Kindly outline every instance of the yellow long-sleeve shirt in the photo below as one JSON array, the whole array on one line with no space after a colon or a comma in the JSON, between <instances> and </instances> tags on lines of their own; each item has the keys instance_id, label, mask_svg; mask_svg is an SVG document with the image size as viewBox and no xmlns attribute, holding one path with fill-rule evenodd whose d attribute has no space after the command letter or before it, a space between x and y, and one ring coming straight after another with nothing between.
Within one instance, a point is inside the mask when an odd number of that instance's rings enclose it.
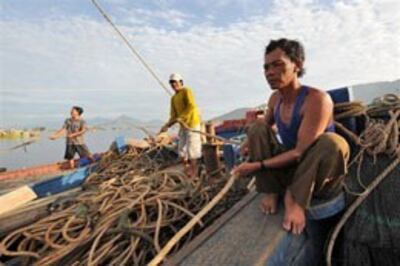
<instances>
[{"instance_id":1,"label":"yellow long-sleeve shirt","mask_svg":"<svg viewBox=\"0 0 400 266\"><path fill-rule=\"evenodd\" d=\"M186 87L176 93L171 99L170 119L169 122L172 123L177 121L178 119L182 121L191 128L193 128L199 125L201 121L198 109L192 92L190 88Z\"/></svg>"}]
</instances>

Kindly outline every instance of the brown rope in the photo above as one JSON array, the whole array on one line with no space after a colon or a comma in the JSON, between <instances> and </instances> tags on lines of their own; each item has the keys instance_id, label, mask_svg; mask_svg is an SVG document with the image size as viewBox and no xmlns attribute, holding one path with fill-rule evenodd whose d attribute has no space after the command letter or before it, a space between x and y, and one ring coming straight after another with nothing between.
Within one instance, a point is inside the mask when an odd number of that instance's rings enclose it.
<instances>
[{"instance_id":1,"label":"brown rope","mask_svg":"<svg viewBox=\"0 0 400 266\"><path fill-rule=\"evenodd\" d=\"M157 255L150 261L149 266L156 266L160 264L165 258L171 250L187 233L191 231L194 227L213 207L220 202L220 201L234 184L236 177L232 174L225 185L217 195L195 216L178 232L171 238L163 248L163 249L159 251Z\"/></svg>"},{"instance_id":2,"label":"brown rope","mask_svg":"<svg viewBox=\"0 0 400 266\"><path fill-rule=\"evenodd\" d=\"M143 151L130 147L125 153L107 152L99 163L98 170L90 175L85 182L83 192L76 197L65 201L52 207L53 211L50 215L34 223L11 232L0 241L0 256L21 257L26 265L53 265L57 264L80 265L97 265L101 264L114 265L143 265L149 262L186 223L195 219L197 213L204 208L223 186L224 179L211 183L205 177L189 178L180 171L163 169L174 162L165 158L160 162L152 159L156 152L162 154L159 146ZM178 249L194 236L194 230L199 230L204 224L201 220L196 218L195 227L191 221L191 228L180 241L173 246L174 250Z\"/></svg>"},{"instance_id":3,"label":"brown rope","mask_svg":"<svg viewBox=\"0 0 400 266\"><path fill-rule=\"evenodd\" d=\"M240 145L241 143L241 142L228 139L215 135L204 132L200 130L195 130L189 127L184 121L180 120L178 120L179 124L184 128L189 131L195 133L211 138L218 140L225 144L233 144Z\"/></svg>"},{"instance_id":4,"label":"brown rope","mask_svg":"<svg viewBox=\"0 0 400 266\"><path fill-rule=\"evenodd\" d=\"M369 107L363 107L358 103L354 104L350 103L340 105L338 109L342 109L343 114L335 116L342 119L356 115L364 115L367 119L367 126L363 133L358 137L348 130L347 130L339 123L339 128L351 138L354 142L360 146L360 150L350 163L348 167L358 162L357 178L360 185L365 190L361 193L351 192L348 187L343 183L346 192L351 194L357 196L356 200L351 204L335 227L328 243L326 261L328 266L332 266L332 252L338 235L343 226L358 207L368 196L388 175L392 171L400 165L399 125L400 107L400 98L396 95L386 95L373 102ZM373 157L376 162L377 155L386 154L394 158L391 164L367 186L362 183L360 173L363 157L365 153ZM383 111L390 115L390 120L385 123L378 120L371 119L371 117Z\"/></svg>"},{"instance_id":5,"label":"brown rope","mask_svg":"<svg viewBox=\"0 0 400 266\"><path fill-rule=\"evenodd\" d=\"M326 261L328 266L332 266L332 261L331 261L333 249L338 235L340 231L346 222L359 206L368 196L384 179L384 178L400 164L400 156L397 156L393 161L381 174L377 176L371 184L366 188L365 192L361 195L351 204L335 227L333 232L330 238L327 250L327 259Z\"/></svg>"}]
</instances>

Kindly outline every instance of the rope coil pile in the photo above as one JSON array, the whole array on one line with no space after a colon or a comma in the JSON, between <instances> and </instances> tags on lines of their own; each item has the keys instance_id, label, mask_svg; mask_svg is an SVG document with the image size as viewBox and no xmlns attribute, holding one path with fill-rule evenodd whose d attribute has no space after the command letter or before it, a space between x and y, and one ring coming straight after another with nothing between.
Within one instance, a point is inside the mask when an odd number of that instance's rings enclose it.
<instances>
[{"instance_id":1,"label":"rope coil pile","mask_svg":"<svg viewBox=\"0 0 400 266\"><path fill-rule=\"evenodd\" d=\"M120 156L112 152L107 153L99 164L99 170L91 174L87 179L84 186L86 190L74 198L65 200L52 206L53 211L49 216L34 223L11 232L0 242L0 258L13 257L22 258L19 264L26 265L145 265L159 253L167 242L217 194L215 187L211 189L204 178L191 179L184 175L181 171L162 169L162 165L157 163L148 155L156 150L141 152L135 149L130 149ZM204 224L197 217L192 224L173 245L169 245L167 253L172 249L176 250L193 236L195 230ZM220 196L216 203L225 195L225 191ZM232 181L226 189L227 191L233 185ZM164 256L158 255L159 259L163 260ZM222 186L217 184L218 190Z\"/></svg>"},{"instance_id":2,"label":"rope coil pile","mask_svg":"<svg viewBox=\"0 0 400 266\"><path fill-rule=\"evenodd\" d=\"M347 167L350 168L353 164L357 164L357 174L356 179L363 190L361 193L352 191L343 183L346 192L357 197L347 209L333 231L326 250L327 251L326 262L328 266L332 266L332 254L335 243L340 231L354 212L367 198L376 187L394 170L400 166L400 96L395 94L388 94L376 99L370 105L366 106L358 102L347 103L335 105L335 120L339 120L351 117L363 116L365 120L365 128L359 136L348 130L339 122L334 123L359 147L359 150ZM377 161L378 156L386 155L393 159L384 171L374 178L372 182L366 186L361 180L361 171L364 155L372 156L374 162ZM386 120L381 118L386 116Z\"/></svg>"}]
</instances>

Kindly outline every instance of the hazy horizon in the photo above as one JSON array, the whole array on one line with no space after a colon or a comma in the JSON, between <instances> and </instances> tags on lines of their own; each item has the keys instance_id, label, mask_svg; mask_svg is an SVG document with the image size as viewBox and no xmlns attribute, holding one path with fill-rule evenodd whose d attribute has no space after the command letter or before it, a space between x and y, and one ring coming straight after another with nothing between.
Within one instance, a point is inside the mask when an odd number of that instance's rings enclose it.
<instances>
[{"instance_id":1,"label":"hazy horizon","mask_svg":"<svg viewBox=\"0 0 400 266\"><path fill-rule=\"evenodd\" d=\"M346 87L352 87L355 100L362 101L369 103L372 99L381 95L383 88L379 88L379 84L389 85L389 89L387 91L383 91L385 93L396 93L400 95L400 78L392 81L379 81L362 84L353 84ZM121 119L138 126L142 125L160 126L165 121L158 118L147 120L143 120L134 114L130 114L120 113L122 114L107 116L108 115L99 116L84 115L83 118L89 122L91 126L100 126L105 123L111 123L116 122ZM51 120L31 121L27 123L19 125L5 124L6 125L0 124L0 128L18 128L16 129L38 127L43 126L51 128L57 128L61 126L65 118L67 118L69 114L67 113ZM227 113L234 111L237 109L248 108L252 108L262 104L262 99L258 104L253 106L239 106L233 109L212 117L203 117L204 120L210 120L217 116L222 116ZM370 92L373 90L375 85L376 91ZM368 89L366 92L366 86Z\"/></svg>"},{"instance_id":2,"label":"hazy horizon","mask_svg":"<svg viewBox=\"0 0 400 266\"><path fill-rule=\"evenodd\" d=\"M284 0L165 1L153 0L98 0L135 47L166 83L170 72L181 72L186 84L192 88L204 118L208 119L241 107L256 106L268 97L269 90L262 71L263 55L266 44L272 39L284 37L299 39L305 45L307 73L301 82L325 89L381 81L391 81L400 78L400 2L393 0L372 1ZM38 0L34 1L6 0L0 3L0 23L2 38L0 45L0 125L21 126L48 121L63 121L72 105L82 105L85 109L85 118L90 119L96 117L115 118L123 114L146 121L151 120L166 120L169 112L169 97L141 66L94 8L89 1L71 0Z\"/></svg>"}]
</instances>

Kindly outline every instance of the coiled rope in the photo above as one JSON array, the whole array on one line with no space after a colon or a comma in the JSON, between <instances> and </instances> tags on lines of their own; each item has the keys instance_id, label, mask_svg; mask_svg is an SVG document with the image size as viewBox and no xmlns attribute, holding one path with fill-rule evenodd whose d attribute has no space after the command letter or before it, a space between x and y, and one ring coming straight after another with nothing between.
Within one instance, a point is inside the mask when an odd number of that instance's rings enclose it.
<instances>
[{"instance_id":1,"label":"coiled rope","mask_svg":"<svg viewBox=\"0 0 400 266\"><path fill-rule=\"evenodd\" d=\"M221 191L224 180L211 186L205 177L190 179L180 171L163 169L172 163L167 157L162 160L154 160L155 154L161 152L161 147L153 147L145 151L129 148L122 156L110 151L104 155L98 166L98 170L90 175L83 186L84 192L76 197L60 201L51 206L53 212L48 216L30 225L15 230L2 239L0 245L0 256L18 257L22 258L21 265L125 265L144 265L157 256L157 260L163 260L165 255L185 244L203 224L201 219L220 201L233 184L233 179L229 179Z\"/></svg>"},{"instance_id":2,"label":"coiled rope","mask_svg":"<svg viewBox=\"0 0 400 266\"><path fill-rule=\"evenodd\" d=\"M339 126L360 148L359 152L350 163L348 167L358 162L357 179L360 185L365 190L361 193L353 192L343 183L346 192L351 194L357 196L356 200L350 205L335 227L329 240L326 252L326 262L328 266L332 266L332 252L339 232L351 216L360 205L385 178L395 169L400 166L400 147L399 140L400 136L399 132L400 124L400 96L393 94L388 94L375 100L372 104L366 107L359 103L347 103L335 105L335 113L340 113L335 116L335 120L358 116L364 116L366 119L366 127L362 134L358 137L353 133L337 122ZM373 157L375 161L380 154L386 154L394 158L390 165L367 186L362 183L360 173L363 157L365 153ZM372 118L383 114L388 114L390 119L386 122Z\"/></svg>"}]
</instances>

